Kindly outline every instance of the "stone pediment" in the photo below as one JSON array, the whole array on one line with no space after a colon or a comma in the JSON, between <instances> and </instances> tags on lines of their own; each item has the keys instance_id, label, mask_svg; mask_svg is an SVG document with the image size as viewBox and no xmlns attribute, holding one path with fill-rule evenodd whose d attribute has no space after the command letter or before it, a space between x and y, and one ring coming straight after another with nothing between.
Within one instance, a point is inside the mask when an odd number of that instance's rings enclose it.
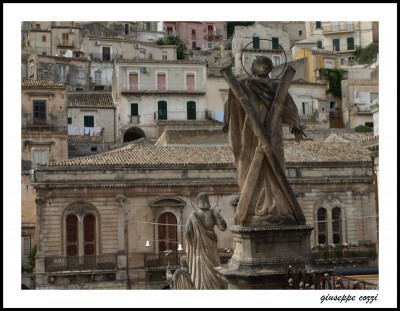
<instances>
[{"instance_id":1,"label":"stone pediment","mask_svg":"<svg viewBox=\"0 0 400 311\"><path fill-rule=\"evenodd\" d=\"M152 207L176 207L183 208L186 204L186 202L181 199L174 197L163 197L153 201L150 205Z\"/></svg>"}]
</instances>

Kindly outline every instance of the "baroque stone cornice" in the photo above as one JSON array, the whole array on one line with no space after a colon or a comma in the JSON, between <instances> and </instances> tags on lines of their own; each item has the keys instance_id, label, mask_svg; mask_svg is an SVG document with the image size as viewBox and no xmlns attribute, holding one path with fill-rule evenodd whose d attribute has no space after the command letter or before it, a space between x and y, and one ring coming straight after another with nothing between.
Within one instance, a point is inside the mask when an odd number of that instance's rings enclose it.
<instances>
[{"instance_id":1,"label":"baroque stone cornice","mask_svg":"<svg viewBox=\"0 0 400 311\"><path fill-rule=\"evenodd\" d=\"M219 182L195 183L185 182L185 183L173 181L167 181L164 183L154 183L148 184L140 182L119 184L117 183L105 183L104 181L100 181L96 184L93 183L93 181L88 181L87 183L83 183L79 184L71 182L72 183L58 183L37 183L33 185L34 188L40 190L49 189L53 189L94 188L153 188L190 187L218 186L238 187L237 181L225 182Z\"/></svg>"}]
</instances>

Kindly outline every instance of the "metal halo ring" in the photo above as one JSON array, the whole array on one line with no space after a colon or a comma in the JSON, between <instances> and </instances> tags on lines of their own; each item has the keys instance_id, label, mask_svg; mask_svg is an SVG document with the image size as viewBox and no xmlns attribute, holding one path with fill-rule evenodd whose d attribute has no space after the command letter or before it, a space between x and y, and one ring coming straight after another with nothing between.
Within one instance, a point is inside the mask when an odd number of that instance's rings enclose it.
<instances>
[{"instance_id":1,"label":"metal halo ring","mask_svg":"<svg viewBox=\"0 0 400 311\"><path fill-rule=\"evenodd\" d=\"M249 74L245 68L244 69L243 60L243 54L246 49L249 45L253 43L253 40L246 45L242 51L240 58L240 61L243 69L251 78L252 74ZM283 69L279 75L275 78L271 80L275 80L279 78L282 74L286 68L287 66L287 57L286 53L281 45L279 43L279 46L284 54L285 58L285 65ZM263 40L272 41L271 39L260 39L258 40Z\"/></svg>"},{"instance_id":2,"label":"metal halo ring","mask_svg":"<svg viewBox=\"0 0 400 311\"><path fill-rule=\"evenodd\" d=\"M216 188L215 187L211 187L214 188L215 191L217 195L217 201L214 207L210 207L210 209L214 209L218 206L219 198L220 197L218 192ZM193 209L197 211L198 210L194 207L192 198L193 196L193 190L190 195L190 201L193 208Z\"/></svg>"}]
</instances>

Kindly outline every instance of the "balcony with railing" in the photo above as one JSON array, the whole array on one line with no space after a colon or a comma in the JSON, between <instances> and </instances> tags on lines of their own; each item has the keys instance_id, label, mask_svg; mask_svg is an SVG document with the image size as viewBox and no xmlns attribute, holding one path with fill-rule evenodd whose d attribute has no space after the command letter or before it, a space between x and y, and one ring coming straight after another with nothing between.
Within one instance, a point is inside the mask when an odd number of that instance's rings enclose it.
<instances>
[{"instance_id":1,"label":"balcony with railing","mask_svg":"<svg viewBox=\"0 0 400 311\"><path fill-rule=\"evenodd\" d=\"M366 245L358 245L358 243L354 245L341 244L331 245L322 245L312 248L312 256L316 264L322 266L334 269L334 268L361 267L376 267L378 264L378 254L376 250L376 246L372 244Z\"/></svg>"},{"instance_id":2,"label":"balcony with railing","mask_svg":"<svg viewBox=\"0 0 400 311\"><path fill-rule=\"evenodd\" d=\"M110 62L116 59L122 59L123 55L122 54L112 53L109 54L105 53L88 53L88 56L91 61L110 61Z\"/></svg>"},{"instance_id":3,"label":"balcony with railing","mask_svg":"<svg viewBox=\"0 0 400 311\"><path fill-rule=\"evenodd\" d=\"M151 94L170 94L177 95L181 94L185 95L189 94L200 95L205 95L205 84L192 85L178 84L173 84L163 85L152 83L144 83L139 85L137 84L123 84L121 93L124 95L129 95L138 94L142 95Z\"/></svg>"},{"instance_id":4,"label":"balcony with railing","mask_svg":"<svg viewBox=\"0 0 400 311\"><path fill-rule=\"evenodd\" d=\"M105 255L93 256L76 256L72 257L58 256L45 257L45 271L48 272L76 271L91 270L113 270L117 268L117 258L116 254L103 254Z\"/></svg>"},{"instance_id":5,"label":"balcony with railing","mask_svg":"<svg viewBox=\"0 0 400 311\"><path fill-rule=\"evenodd\" d=\"M64 48L73 49L77 46L75 42L76 41L62 40L58 40L57 45L58 48Z\"/></svg>"},{"instance_id":6,"label":"balcony with railing","mask_svg":"<svg viewBox=\"0 0 400 311\"><path fill-rule=\"evenodd\" d=\"M25 131L32 132L50 132L54 131L55 127L54 125L49 123L46 118L39 118L41 119L35 118L31 118L29 113L25 113L23 119L22 117L22 122L21 126L24 133Z\"/></svg>"},{"instance_id":7,"label":"balcony with railing","mask_svg":"<svg viewBox=\"0 0 400 311\"><path fill-rule=\"evenodd\" d=\"M342 22L344 23L334 24L327 24L323 25L322 30L324 34L334 33L341 32L354 32L355 30L355 28L353 24L352 23L348 23Z\"/></svg>"},{"instance_id":8,"label":"balcony with railing","mask_svg":"<svg viewBox=\"0 0 400 311\"><path fill-rule=\"evenodd\" d=\"M218 120L216 117L216 113L212 111L197 111L188 117L188 113L186 110L176 111L168 110L166 115L164 114L160 114L156 111L152 113L143 113L139 115L135 116L128 115L128 124L152 124L165 122L178 121L194 122L199 121L214 120Z\"/></svg>"}]
</instances>

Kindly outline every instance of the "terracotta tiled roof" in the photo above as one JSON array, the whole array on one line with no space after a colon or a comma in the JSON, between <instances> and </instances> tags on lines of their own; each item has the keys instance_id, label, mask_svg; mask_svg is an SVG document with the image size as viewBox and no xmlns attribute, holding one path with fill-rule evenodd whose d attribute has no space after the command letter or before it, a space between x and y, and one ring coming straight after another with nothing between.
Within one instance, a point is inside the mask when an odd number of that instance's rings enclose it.
<instances>
[{"instance_id":1,"label":"terracotta tiled roof","mask_svg":"<svg viewBox=\"0 0 400 311\"><path fill-rule=\"evenodd\" d=\"M329 135L325 140L325 142L337 143L340 142L349 142L348 140L335 133L333 133Z\"/></svg>"},{"instance_id":2,"label":"terracotta tiled roof","mask_svg":"<svg viewBox=\"0 0 400 311\"><path fill-rule=\"evenodd\" d=\"M228 147L214 147L210 146L204 147L180 146L151 146L129 145L122 148L96 155L68 160L52 162L48 166L102 166L106 165L119 166L129 166L166 165L226 165L233 164L233 156Z\"/></svg>"},{"instance_id":3,"label":"terracotta tiled roof","mask_svg":"<svg viewBox=\"0 0 400 311\"><path fill-rule=\"evenodd\" d=\"M51 80L42 80L26 79L22 79L22 83L21 84L23 89L32 88L66 88L66 85L62 83L57 83Z\"/></svg>"},{"instance_id":4,"label":"terracotta tiled roof","mask_svg":"<svg viewBox=\"0 0 400 311\"><path fill-rule=\"evenodd\" d=\"M88 166L146 166L150 165L154 166L175 165L234 165L234 158L232 153L228 146L155 146L129 145L122 148L96 155L67 160L55 161L45 166L67 166L71 167ZM369 162L370 158L369 151L363 147L350 143L330 143L307 141L303 141L299 143L295 142L285 142L285 161L288 163L330 163Z\"/></svg>"},{"instance_id":5,"label":"terracotta tiled roof","mask_svg":"<svg viewBox=\"0 0 400 311\"><path fill-rule=\"evenodd\" d=\"M330 135L334 135L335 135L339 137L340 140L341 138L343 142L350 142L358 144L361 144L363 140L374 135L373 134L372 132L366 133L351 133L341 132L343 133L337 132L339 133L334 133ZM330 142L334 142L334 140L330 141L327 139L330 139L330 136L324 141ZM339 140L335 141L338 142L339 142Z\"/></svg>"},{"instance_id":6,"label":"terracotta tiled roof","mask_svg":"<svg viewBox=\"0 0 400 311\"><path fill-rule=\"evenodd\" d=\"M98 135L98 136L80 135L69 135L68 138L68 142L75 143L80 143L84 142L84 143L88 142L93 143L99 143L103 142L103 137Z\"/></svg>"},{"instance_id":7,"label":"terracotta tiled roof","mask_svg":"<svg viewBox=\"0 0 400 311\"><path fill-rule=\"evenodd\" d=\"M341 162L345 163L358 162L370 162L371 160L369 151L361 146L350 142L326 142L306 141L302 141L298 143L294 141L284 142L285 150L285 163L328 163Z\"/></svg>"},{"instance_id":8,"label":"terracotta tiled roof","mask_svg":"<svg viewBox=\"0 0 400 311\"><path fill-rule=\"evenodd\" d=\"M111 93L107 92L68 92L68 108L78 107L80 108L85 107L110 108L114 108L114 102Z\"/></svg>"}]
</instances>

